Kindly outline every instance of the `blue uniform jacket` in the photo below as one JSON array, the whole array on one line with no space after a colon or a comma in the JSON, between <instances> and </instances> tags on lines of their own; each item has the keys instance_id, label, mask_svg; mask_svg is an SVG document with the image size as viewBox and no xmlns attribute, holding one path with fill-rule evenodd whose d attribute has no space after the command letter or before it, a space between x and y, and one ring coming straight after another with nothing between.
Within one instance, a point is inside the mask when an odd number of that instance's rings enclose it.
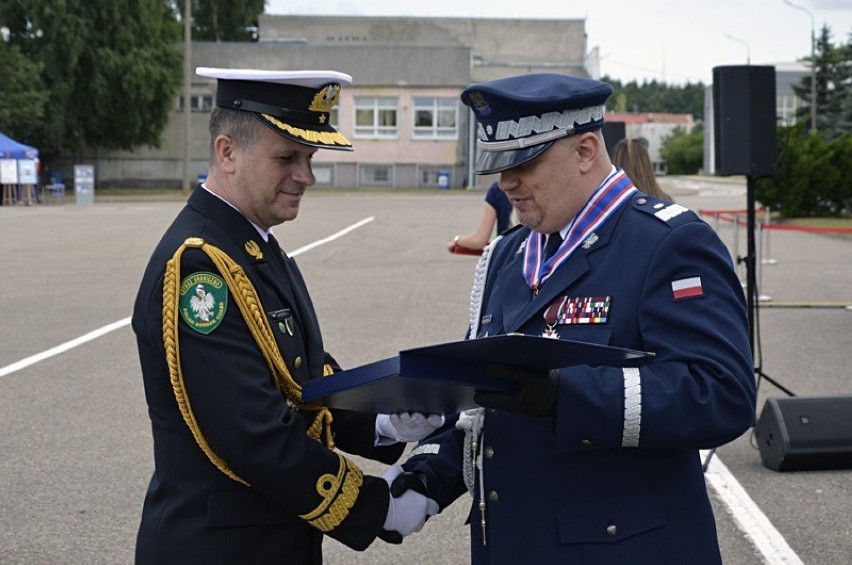
<instances>
[{"instance_id":1,"label":"blue uniform jacket","mask_svg":"<svg viewBox=\"0 0 852 565\"><path fill-rule=\"evenodd\" d=\"M636 193L546 281L536 296L522 277L523 248L530 229L516 227L498 242L489 261L478 336L518 332L540 336L546 327L543 313L556 298L567 296L569 300L608 297L610 305L587 323L561 323L555 328L561 338L655 352L653 360L637 370L603 366L578 366L559 369L558 400L554 418L540 420L501 411L486 411L481 441L482 486L478 473L470 519L473 564L716 564L721 562L712 511L706 491L698 449L716 447L737 438L753 424L755 390L744 295L727 249L709 225L681 206ZM404 467L419 472L442 509L467 491L462 478L463 432L451 428L419 445ZM486 528L481 527L480 492L484 495Z\"/></svg>"},{"instance_id":2,"label":"blue uniform jacket","mask_svg":"<svg viewBox=\"0 0 852 565\"><path fill-rule=\"evenodd\" d=\"M187 237L199 237L221 249L244 269L258 294L283 359L297 383L322 376L323 364L337 365L324 350L317 318L302 276L291 257L276 258L276 250L262 240L257 231L238 211L200 187L196 189L151 256L135 304L131 325L136 333L153 435L155 468L145 499L136 547L136 563L190 564L267 563L320 564L322 533L299 516L341 507L324 502L323 490L333 494L343 481L339 456L305 433L314 413L293 410L275 384L269 369L230 291L222 322L206 335L190 328L182 318L178 323L179 351L186 394L201 431L218 456L250 487L229 478L206 457L181 415L170 380L163 340L163 277L167 262ZM341 523L327 534L358 550L369 545L380 531L387 513L388 489L383 479L349 473L357 498ZM339 449L389 463L398 459L405 445L374 447L375 416L335 411L334 436ZM186 249L181 264L180 279L196 272L219 274L212 260L199 249Z\"/></svg>"}]
</instances>

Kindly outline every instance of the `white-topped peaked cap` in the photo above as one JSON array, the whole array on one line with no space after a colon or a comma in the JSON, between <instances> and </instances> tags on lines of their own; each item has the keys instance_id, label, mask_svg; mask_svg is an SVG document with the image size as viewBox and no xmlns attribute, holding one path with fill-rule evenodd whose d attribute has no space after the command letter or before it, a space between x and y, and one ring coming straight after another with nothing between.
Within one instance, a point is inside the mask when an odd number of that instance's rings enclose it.
<instances>
[{"instance_id":1,"label":"white-topped peaked cap","mask_svg":"<svg viewBox=\"0 0 852 565\"><path fill-rule=\"evenodd\" d=\"M281 135L296 142L316 147L341 150L353 150L352 145L342 134L329 124L329 113L339 99L341 85L352 83L352 77L344 73L327 70L295 70L291 71L197 67L196 75L217 79L216 105L223 108L253 112L266 125Z\"/></svg>"}]
</instances>

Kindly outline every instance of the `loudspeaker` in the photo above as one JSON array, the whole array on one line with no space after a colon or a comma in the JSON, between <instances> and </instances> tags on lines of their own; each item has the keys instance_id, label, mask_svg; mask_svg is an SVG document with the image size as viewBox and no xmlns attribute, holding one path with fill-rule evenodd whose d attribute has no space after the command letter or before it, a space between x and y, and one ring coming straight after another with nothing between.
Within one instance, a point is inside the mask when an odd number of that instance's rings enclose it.
<instances>
[{"instance_id":1,"label":"loudspeaker","mask_svg":"<svg viewBox=\"0 0 852 565\"><path fill-rule=\"evenodd\" d=\"M611 122L605 121L602 130L606 148L609 155L613 155L614 148L617 142L626 137L626 126L625 122Z\"/></svg>"},{"instance_id":2,"label":"loudspeaker","mask_svg":"<svg viewBox=\"0 0 852 565\"><path fill-rule=\"evenodd\" d=\"M834 397L806 397L772 398L767 399L755 428L755 434L762 461L766 467L778 471L816 470L821 469L842 469L852 467L852 396Z\"/></svg>"},{"instance_id":3,"label":"loudspeaker","mask_svg":"<svg viewBox=\"0 0 852 565\"><path fill-rule=\"evenodd\" d=\"M777 173L776 155L777 151L777 125L775 68L771 66L718 66L713 68L713 87L715 171L720 175L745 175L755 177L774 177Z\"/></svg>"}]
</instances>

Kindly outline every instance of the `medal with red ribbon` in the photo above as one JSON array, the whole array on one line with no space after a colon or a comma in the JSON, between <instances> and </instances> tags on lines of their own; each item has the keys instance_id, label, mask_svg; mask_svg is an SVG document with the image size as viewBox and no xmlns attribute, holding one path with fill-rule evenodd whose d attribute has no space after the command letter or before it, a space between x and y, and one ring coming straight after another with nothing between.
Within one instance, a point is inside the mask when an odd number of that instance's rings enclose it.
<instances>
[{"instance_id":1,"label":"medal with red ribbon","mask_svg":"<svg viewBox=\"0 0 852 565\"><path fill-rule=\"evenodd\" d=\"M565 303L568 298L567 296L561 296L554 300L544 313L545 322L547 327L542 334L542 337L557 339L561 338L555 329L560 312Z\"/></svg>"}]
</instances>

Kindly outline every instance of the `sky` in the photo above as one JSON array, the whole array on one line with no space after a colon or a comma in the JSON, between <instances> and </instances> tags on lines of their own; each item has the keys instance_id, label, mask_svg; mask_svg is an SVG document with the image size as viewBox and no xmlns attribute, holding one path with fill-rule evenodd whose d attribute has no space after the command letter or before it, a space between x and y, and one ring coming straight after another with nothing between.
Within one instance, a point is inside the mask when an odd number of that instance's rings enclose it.
<instances>
[{"instance_id":1,"label":"sky","mask_svg":"<svg viewBox=\"0 0 852 565\"><path fill-rule=\"evenodd\" d=\"M623 82L656 80L671 84L712 83L712 68L721 65L776 65L793 62L810 55L812 23L818 37L824 24L830 28L833 45L845 44L852 31L852 0L795 0L796 8L789 6L782 0L620 0L576 2L569 0L535 0L528 2L509 0L328 0L322 2L297 0L267 0L266 13L283 15L409 16L538 19L586 19L587 50L599 49L601 73Z\"/></svg>"}]
</instances>

